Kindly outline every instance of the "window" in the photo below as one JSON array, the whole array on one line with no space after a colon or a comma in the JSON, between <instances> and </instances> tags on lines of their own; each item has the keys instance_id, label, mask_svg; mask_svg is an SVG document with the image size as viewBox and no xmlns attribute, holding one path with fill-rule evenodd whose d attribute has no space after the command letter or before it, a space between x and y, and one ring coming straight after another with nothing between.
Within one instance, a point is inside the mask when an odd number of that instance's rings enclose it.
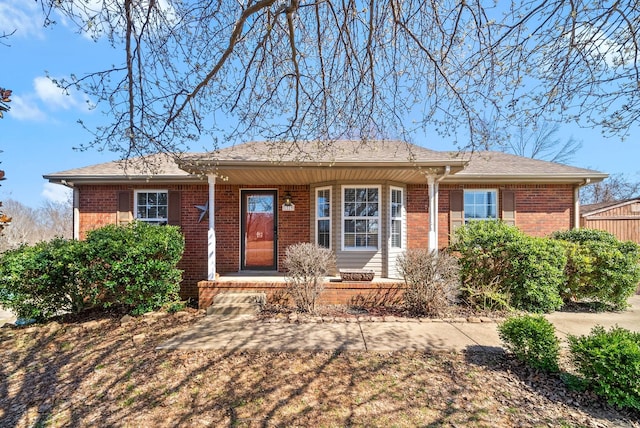
<instances>
[{"instance_id":1,"label":"window","mask_svg":"<svg viewBox=\"0 0 640 428\"><path fill-rule=\"evenodd\" d=\"M465 223L477 220L490 220L497 219L497 190L464 190L464 215Z\"/></svg>"},{"instance_id":2,"label":"window","mask_svg":"<svg viewBox=\"0 0 640 428\"><path fill-rule=\"evenodd\" d=\"M380 213L379 208L379 199L380 187L343 187L343 249L372 250L378 250Z\"/></svg>"},{"instance_id":3,"label":"window","mask_svg":"<svg viewBox=\"0 0 640 428\"><path fill-rule=\"evenodd\" d=\"M166 225L168 220L168 192L163 190L154 190L146 191L136 191L135 206L136 219L153 224Z\"/></svg>"},{"instance_id":4,"label":"window","mask_svg":"<svg viewBox=\"0 0 640 428\"><path fill-rule=\"evenodd\" d=\"M403 210L402 206L403 200L402 189L396 188L391 188L390 196L391 195L390 213L391 221L391 248L402 248L402 226Z\"/></svg>"},{"instance_id":5,"label":"window","mask_svg":"<svg viewBox=\"0 0 640 428\"><path fill-rule=\"evenodd\" d=\"M320 188L316 190L316 242L319 247L330 248L331 238L331 188Z\"/></svg>"}]
</instances>

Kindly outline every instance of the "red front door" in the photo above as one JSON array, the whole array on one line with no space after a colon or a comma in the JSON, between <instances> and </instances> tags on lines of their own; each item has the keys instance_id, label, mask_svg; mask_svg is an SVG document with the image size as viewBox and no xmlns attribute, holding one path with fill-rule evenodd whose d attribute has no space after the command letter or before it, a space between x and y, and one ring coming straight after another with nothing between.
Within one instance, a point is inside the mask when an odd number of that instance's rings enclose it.
<instances>
[{"instance_id":1,"label":"red front door","mask_svg":"<svg viewBox=\"0 0 640 428\"><path fill-rule=\"evenodd\" d=\"M277 196L276 191L268 190L242 190L242 270L250 270L277 269L277 257L276 253L277 243L277 231L276 206Z\"/></svg>"}]
</instances>

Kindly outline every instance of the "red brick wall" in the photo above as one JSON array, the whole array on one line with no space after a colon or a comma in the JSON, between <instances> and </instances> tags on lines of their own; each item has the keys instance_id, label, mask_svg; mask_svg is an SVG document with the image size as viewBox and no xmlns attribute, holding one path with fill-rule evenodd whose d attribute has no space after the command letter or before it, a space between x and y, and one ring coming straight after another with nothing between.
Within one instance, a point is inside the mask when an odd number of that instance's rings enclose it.
<instances>
[{"instance_id":1,"label":"red brick wall","mask_svg":"<svg viewBox=\"0 0 640 428\"><path fill-rule=\"evenodd\" d=\"M546 185L536 184L508 185L448 185L440 184L439 189L438 214L438 248L446 248L449 244L450 225L449 206L449 192L454 189L486 189L511 190L515 191L516 221L516 226L526 233L535 236L546 236L555 231L562 230L567 230L573 227L574 212L573 197L573 185ZM408 238L408 248L426 248L428 244L429 217L428 188L427 184L407 185L407 228L410 232ZM502 209L502 200L499 193L499 214Z\"/></svg>"},{"instance_id":2,"label":"red brick wall","mask_svg":"<svg viewBox=\"0 0 640 428\"><path fill-rule=\"evenodd\" d=\"M217 246L217 271L221 274L240 271L240 189L278 189L278 270L282 271L282 266L287 246L299 242L312 242L309 186L244 186L216 184L215 222ZM438 214L439 228L439 248L447 247L449 240L449 190L463 188L486 188L509 189L515 191L516 215L516 225L526 233L536 236L545 236L556 230L565 230L573 227L573 187L569 185L516 185L500 186L482 185L474 186L440 185ZM205 204L208 198L208 184L196 184L164 186L160 185L139 185L140 189L164 189L181 191L181 227L186 243L185 254L179 268L184 270L181 291L182 297L196 297L198 293L197 282L207 278L207 237L208 221L207 216L198 224L199 210L194 206ZM120 190L134 191L131 185L78 186L80 201L80 236L83 240L87 231L116 222L117 196ZM407 186L407 212L408 248L426 248L428 244L429 215L428 210L428 188L426 184ZM283 195L287 190L291 193L296 209L292 212L282 212ZM129 209L133 210L133 197Z\"/></svg>"},{"instance_id":3,"label":"red brick wall","mask_svg":"<svg viewBox=\"0 0 640 428\"><path fill-rule=\"evenodd\" d=\"M116 223L117 201L118 191L132 191L130 209L133 213L133 192L136 188L143 189L154 189L175 190L181 192L181 231L185 238L185 249L183 257L178 267L183 270L183 281L181 285L181 294L183 298L198 296L197 282L207 278L207 234L208 222L206 216L200 224L198 220L200 211L194 206L206 204L208 196L208 187L205 183L201 185L143 185L136 187L124 185L103 185L79 186L80 239L85 239L87 232L105 225Z\"/></svg>"},{"instance_id":4,"label":"red brick wall","mask_svg":"<svg viewBox=\"0 0 640 428\"><path fill-rule=\"evenodd\" d=\"M202 222L198 223L200 212L195 205L204 205L208 199L208 184L190 184L188 185L142 185L134 187L125 185L79 186L80 206L80 238L84 239L89 230L116 223L117 199L118 191L133 191L137 189L158 189L181 191L181 230L185 238L185 253L178 267L183 270L183 281L181 285L181 294L183 298L198 296L197 282L207 278L208 218L205 216ZM216 268L219 273L239 272L240 265L240 189L255 189L260 187L217 184L215 195L216 202L215 211L216 246L217 258ZM281 271L287 247L294 243L308 241L311 236L310 227L310 199L308 186L279 186L278 191L277 212L278 224L278 267ZM292 212L282 212L283 195L287 190L291 193L296 209ZM133 212L133 195L129 209ZM275 187L262 187L271 189Z\"/></svg>"},{"instance_id":5,"label":"red brick wall","mask_svg":"<svg viewBox=\"0 0 640 428\"><path fill-rule=\"evenodd\" d=\"M407 185L407 210L406 208L408 237L407 244L409 249L428 248L429 218L429 194L427 184L422 185Z\"/></svg>"}]
</instances>

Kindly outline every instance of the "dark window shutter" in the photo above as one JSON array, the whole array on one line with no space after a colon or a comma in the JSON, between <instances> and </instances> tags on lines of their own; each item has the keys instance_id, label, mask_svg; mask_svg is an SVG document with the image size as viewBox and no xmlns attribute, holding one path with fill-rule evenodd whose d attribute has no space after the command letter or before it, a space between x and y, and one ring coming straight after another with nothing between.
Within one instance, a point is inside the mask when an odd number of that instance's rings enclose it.
<instances>
[{"instance_id":1,"label":"dark window shutter","mask_svg":"<svg viewBox=\"0 0 640 428\"><path fill-rule=\"evenodd\" d=\"M168 225L181 225L181 192L177 191L168 191Z\"/></svg>"},{"instance_id":2,"label":"dark window shutter","mask_svg":"<svg viewBox=\"0 0 640 428\"><path fill-rule=\"evenodd\" d=\"M117 221L120 225L129 223L132 221L131 202L131 191L119 191L117 197L117 202L118 206L117 211Z\"/></svg>"},{"instance_id":3,"label":"dark window shutter","mask_svg":"<svg viewBox=\"0 0 640 428\"><path fill-rule=\"evenodd\" d=\"M507 224L515 226L516 207L515 206L515 192L510 190L502 190L502 221Z\"/></svg>"},{"instance_id":4,"label":"dark window shutter","mask_svg":"<svg viewBox=\"0 0 640 428\"><path fill-rule=\"evenodd\" d=\"M453 234L455 230L459 227L464 225L464 197L463 190L451 190L449 194L450 202L450 234Z\"/></svg>"}]
</instances>

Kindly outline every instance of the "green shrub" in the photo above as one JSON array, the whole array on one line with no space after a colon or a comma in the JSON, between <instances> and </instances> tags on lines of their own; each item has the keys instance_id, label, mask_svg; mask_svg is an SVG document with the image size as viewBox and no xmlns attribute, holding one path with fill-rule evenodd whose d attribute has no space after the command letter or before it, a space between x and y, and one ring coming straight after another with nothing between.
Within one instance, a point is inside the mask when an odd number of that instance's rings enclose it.
<instances>
[{"instance_id":1,"label":"green shrub","mask_svg":"<svg viewBox=\"0 0 640 428\"><path fill-rule=\"evenodd\" d=\"M514 354L517 359L534 368L552 372L558 372L558 361L560 348L558 339L555 334L555 327L550 322L540 315L525 315L510 318L498 326L499 335L507 350Z\"/></svg>"},{"instance_id":2,"label":"green shrub","mask_svg":"<svg viewBox=\"0 0 640 428\"><path fill-rule=\"evenodd\" d=\"M608 232L596 230L581 229L554 233L552 237L563 242L568 260L565 270L566 280L561 289L562 298L566 301L573 300L587 300L610 306L617 310L626 308L628 298L634 294L640 280L640 246L632 242L621 242Z\"/></svg>"},{"instance_id":3,"label":"green shrub","mask_svg":"<svg viewBox=\"0 0 640 428\"><path fill-rule=\"evenodd\" d=\"M32 246L25 246L5 252L1 257L0 270L0 302L3 306L12 310L20 318L41 321L64 312L78 312L84 308L84 303L82 288L77 275L77 258L83 247L82 243L60 239L55 239L49 242L42 242Z\"/></svg>"},{"instance_id":4,"label":"green shrub","mask_svg":"<svg viewBox=\"0 0 640 428\"><path fill-rule=\"evenodd\" d=\"M142 222L135 222L125 226L110 225L91 231L87 235L84 257L85 263L79 274L86 285L87 296L93 304L104 307L116 304L122 304L132 307L132 312L136 314L147 312L159 308L167 303L177 301L182 272L176 268L184 249L184 239L177 227L152 225Z\"/></svg>"},{"instance_id":5,"label":"green shrub","mask_svg":"<svg viewBox=\"0 0 640 428\"><path fill-rule=\"evenodd\" d=\"M320 247L310 243L299 243L287 247L284 265L286 271L287 291L294 301L297 307L301 310L307 312L315 313L317 300L324 289L324 278L331 268L335 266L335 258L333 252L328 249Z\"/></svg>"},{"instance_id":6,"label":"green shrub","mask_svg":"<svg viewBox=\"0 0 640 428\"><path fill-rule=\"evenodd\" d=\"M435 253L426 249L416 249L407 251L397 259L398 268L404 279L406 286L404 294L404 302L406 307L411 313L419 315L438 316L445 314L447 310L456 300L459 293L460 282L458 262L455 257L446 252Z\"/></svg>"},{"instance_id":7,"label":"green shrub","mask_svg":"<svg viewBox=\"0 0 640 428\"><path fill-rule=\"evenodd\" d=\"M129 305L134 313L140 313L159 308L165 304L177 301L181 271L176 268L184 249L184 239L176 227L160 227L137 222L127 226L109 226L89 232L86 241L81 242L58 239L6 252L1 256L0 271L0 303L15 312L19 318L43 320L65 312L77 313L89 306L106 307L115 304Z\"/></svg>"},{"instance_id":8,"label":"green shrub","mask_svg":"<svg viewBox=\"0 0 640 428\"><path fill-rule=\"evenodd\" d=\"M640 411L640 333L630 331L616 326L607 332L602 326L595 326L589 335L578 337L569 335L568 340L572 359L578 371L585 379L590 387L599 395L605 398L609 404L622 408L632 408Z\"/></svg>"},{"instance_id":9,"label":"green shrub","mask_svg":"<svg viewBox=\"0 0 640 428\"><path fill-rule=\"evenodd\" d=\"M469 304L476 305L482 301L488 301L490 305L509 306L533 312L547 312L555 310L563 306L558 290L564 282L564 270L566 258L562 245L549 239L530 237L514 227L499 221L475 221L456 230L452 248L460 253L460 261L463 297Z\"/></svg>"}]
</instances>

